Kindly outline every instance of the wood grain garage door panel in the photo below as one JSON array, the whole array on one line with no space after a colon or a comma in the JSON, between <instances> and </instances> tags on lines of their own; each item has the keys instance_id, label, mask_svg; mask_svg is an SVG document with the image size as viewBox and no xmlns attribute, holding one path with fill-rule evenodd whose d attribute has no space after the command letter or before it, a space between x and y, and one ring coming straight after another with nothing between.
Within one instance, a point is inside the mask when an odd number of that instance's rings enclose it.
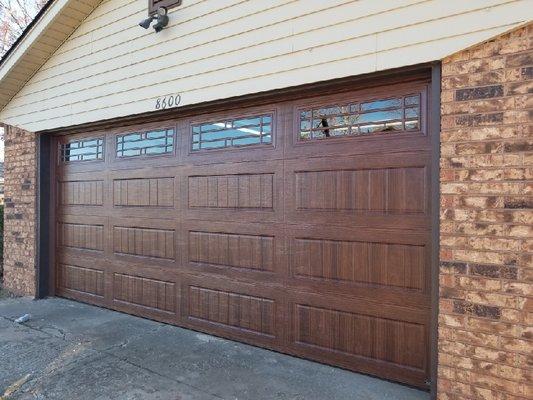
<instances>
[{"instance_id":1,"label":"wood grain garage door panel","mask_svg":"<svg viewBox=\"0 0 533 400\"><path fill-rule=\"evenodd\" d=\"M286 242L282 223L233 222L229 223L224 222L188 220L181 227L180 236L183 242L182 267L184 271L197 274L213 274L222 275L228 278L275 284L281 282L287 274L287 265L285 252Z\"/></svg>"},{"instance_id":2,"label":"wood grain garage door panel","mask_svg":"<svg viewBox=\"0 0 533 400\"><path fill-rule=\"evenodd\" d=\"M65 180L59 182L59 204L66 206L103 206L103 192L104 180Z\"/></svg>"},{"instance_id":3,"label":"wood grain garage door panel","mask_svg":"<svg viewBox=\"0 0 533 400\"><path fill-rule=\"evenodd\" d=\"M140 306L163 312L174 313L176 310L176 302L175 285L174 283L125 274L113 273L113 300L135 306Z\"/></svg>"},{"instance_id":4,"label":"wood grain garage door panel","mask_svg":"<svg viewBox=\"0 0 533 400\"><path fill-rule=\"evenodd\" d=\"M295 340L297 344L317 347L329 351L336 352L388 362L421 370L425 368L425 325L347 312L329 308L312 307L307 305L297 304L295 312Z\"/></svg>"},{"instance_id":5,"label":"wood grain garage door panel","mask_svg":"<svg viewBox=\"0 0 533 400\"><path fill-rule=\"evenodd\" d=\"M293 273L295 277L307 277L324 280L380 285L422 291L425 286L425 249L423 245L411 245L358 241L296 238L292 249L294 258Z\"/></svg>"},{"instance_id":6,"label":"wood grain garage door panel","mask_svg":"<svg viewBox=\"0 0 533 400\"><path fill-rule=\"evenodd\" d=\"M59 288L75 292L103 297L104 295L104 272L96 269L70 265L59 263L58 268L57 283Z\"/></svg>"},{"instance_id":7,"label":"wood grain garage door panel","mask_svg":"<svg viewBox=\"0 0 533 400\"><path fill-rule=\"evenodd\" d=\"M286 211L287 217L296 223L334 224L348 226L359 225L385 228L399 226L415 229L428 228L429 206L429 157L428 153L416 154L408 153L400 156L394 154L385 156L359 156L332 158L318 158L303 160L296 159L286 161L285 180L287 192Z\"/></svg>"},{"instance_id":8,"label":"wood grain garage door panel","mask_svg":"<svg viewBox=\"0 0 533 400\"><path fill-rule=\"evenodd\" d=\"M311 171L301 171L295 172L296 186L296 210L320 210L369 212L389 214L394 213L400 214L411 213L425 214L426 205L424 200L425 188L425 167L400 167L396 168L389 168Z\"/></svg>"},{"instance_id":9,"label":"wood grain garage door panel","mask_svg":"<svg viewBox=\"0 0 533 400\"><path fill-rule=\"evenodd\" d=\"M165 178L147 178L115 179L113 182L113 204L116 206L131 207L174 207L174 177L167 177Z\"/></svg>"},{"instance_id":10,"label":"wood grain garage door panel","mask_svg":"<svg viewBox=\"0 0 533 400\"><path fill-rule=\"evenodd\" d=\"M271 210L273 207L273 189L274 173L265 173L263 174L240 174L226 175L192 176L188 176L189 194L189 208L195 208L245 209L262 209Z\"/></svg>"},{"instance_id":11,"label":"wood grain garage door panel","mask_svg":"<svg viewBox=\"0 0 533 400\"><path fill-rule=\"evenodd\" d=\"M277 221L282 219L283 183L283 167L279 162L263 161L245 162L234 164L219 164L186 168L183 172L182 203L186 205L186 219L221 221L238 221L242 220L257 221ZM241 151L245 151L244 147Z\"/></svg>"},{"instance_id":12,"label":"wood grain garage door panel","mask_svg":"<svg viewBox=\"0 0 533 400\"><path fill-rule=\"evenodd\" d=\"M218 324L237 329L241 331L250 331L256 334L261 334L270 336L274 336L275 332L274 314L275 304L271 299L253 296L232 292L211 289L195 286L189 286L188 297L189 310L188 318Z\"/></svg>"},{"instance_id":13,"label":"wood grain garage door panel","mask_svg":"<svg viewBox=\"0 0 533 400\"><path fill-rule=\"evenodd\" d=\"M274 267L274 238L270 236L221 233L194 231L189 232L189 262L208 264L231 268L240 268L265 271L273 271Z\"/></svg>"},{"instance_id":14,"label":"wood grain garage door panel","mask_svg":"<svg viewBox=\"0 0 533 400\"><path fill-rule=\"evenodd\" d=\"M59 222L57 226L58 238L58 246L81 250L87 250L104 251L104 226L100 225L73 223Z\"/></svg>"},{"instance_id":15,"label":"wood grain garage door panel","mask_svg":"<svg viewBox=\"0 0 533 400\"><path fill-rule=\"evenodd\" d=\"M170 230L146 228L141 228L113 226L113 250L115 254L133 255L135 256L157 258L161 259L174 260L175 256L175 242L174 231Z\"/></svg>"},{"instance_id":16,"label":"wood grain garage door panel","mask_svg":"<svg viewBox=\"0 0 533 400\"><path fill-rule=\"evenodd\" d=\"M170 323L422 387L427 387L429 350L431 233L430 190L432 177L430 139L426 129L426 81L389 87L287 102L272 106L228 111L124 128L115 127L105 132L57 137L58 149L65 149L55 171L55 278L57 294ZM99 159L77 161L76 143L96 137L103 139L97 147ZM142 137L134 133L137 157L117 153L117 135L143 131ZM164 143L165 154L148 154L159 142L148 133L159 128L176 134ZM372 114L380 121L365 123Z\"/></svg>"}]
</instances>

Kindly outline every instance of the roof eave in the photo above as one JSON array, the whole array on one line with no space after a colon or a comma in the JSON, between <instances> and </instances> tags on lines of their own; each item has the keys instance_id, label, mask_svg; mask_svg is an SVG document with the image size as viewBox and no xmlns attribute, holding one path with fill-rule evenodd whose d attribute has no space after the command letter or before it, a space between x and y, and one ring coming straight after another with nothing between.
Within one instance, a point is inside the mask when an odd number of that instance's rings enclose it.
<instances>
[{"instance_id":1,"label":"roof eave","mask_svg":"<svg viewBox=\"0 0 533 400\"><path fill-rule=\"evenodd\" d=\"M81 0L49 0L46 4L24 31L7 53L0 59L0 111L20 91L27 82L42 66L71 34L75 31L81 22L94 10L101 0L84 0L83 4L91 6L90 10L79 18L79 23L68 31L59 35L55 29L54 36L57 46L43 46L39 48L39 40L44 38L58 21L58 17L70 6ZM13 76L16 69L17 77ZM36 58L40 62L35 62Z\"/></svg>"}]
</instances>

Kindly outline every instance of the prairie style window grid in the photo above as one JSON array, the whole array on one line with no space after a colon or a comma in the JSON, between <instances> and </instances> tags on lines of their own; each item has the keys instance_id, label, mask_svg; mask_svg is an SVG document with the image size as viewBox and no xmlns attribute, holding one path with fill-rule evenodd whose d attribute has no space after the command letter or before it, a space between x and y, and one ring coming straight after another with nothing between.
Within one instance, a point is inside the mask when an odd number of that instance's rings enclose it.
<instances>
[{"instance_id":1,"label":"prairie style window grid","mask_svg":"<svg viewBox=\"0 0 533 400\"><path fill-rule=\"evenodd\" d=\"M192 127L192 143L191 147L192 151L210 150L211 149L249 146L263 144L272 144L272 126L273 114L266 114L264 115L223 120L194 125Z\"/></svg>"},{"instance_id":2,"label":"prairie style window grid","mask_svg":"<svg viewBox=\"0 0 533 400\"><path fill-rule=\"evenodd\" d=\"M60 145L60 158L62 162L71 162L84 161L99 160L103 159L104 138L88 138L68 142Z\"/></svg>"},{"instance_id":3,"label":"prairie style window grid","mask_svg":"<svg viewBox=\"0 0 533 400\"><path fill-rule=\"evenodd\" d=\"M308 140L347 136L355 136L386 132L416 131L420 129L420 94L362 102L355 102L342 105L334 105L316 108L305 109L300 111L300 128L299 139L304 141Z\"/></svg>"},{"instance_id":4,"label":"prairie style window grid","mask_svg":"<svg viewBox=\"0 0 533 400\"><path fill-rule=\"evenodd\" d=\"M117 135L116 140L116 156L120 158L127 157L131 157L147 155L151 156L172 153L174 149L174 129L167 129L165 130L157 130Z\"/></svg>"}]
</instances>

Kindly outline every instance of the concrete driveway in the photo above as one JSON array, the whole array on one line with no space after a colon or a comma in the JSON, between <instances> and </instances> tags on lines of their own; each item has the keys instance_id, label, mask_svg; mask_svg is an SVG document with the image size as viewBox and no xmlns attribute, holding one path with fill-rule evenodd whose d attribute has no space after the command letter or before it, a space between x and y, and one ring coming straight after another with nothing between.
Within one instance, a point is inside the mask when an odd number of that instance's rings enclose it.
<instances>
[{"instance_id":1,"label":"concrete driveway","mask_svg":"<svg viewBox=\"0 0 533 400\"><path fill-rule=\"evenodd\" d=\"M175 327L91 306L57 298L35 301L26 298L0 299L0 399L154 399L190 400L231 399L328 400L332 399L369 400L428 400L428 394L403 386L335 368ZM15 324L13 320L24 313L30 313L33 319L22 325Z\"/></svg>"}]
</instances>

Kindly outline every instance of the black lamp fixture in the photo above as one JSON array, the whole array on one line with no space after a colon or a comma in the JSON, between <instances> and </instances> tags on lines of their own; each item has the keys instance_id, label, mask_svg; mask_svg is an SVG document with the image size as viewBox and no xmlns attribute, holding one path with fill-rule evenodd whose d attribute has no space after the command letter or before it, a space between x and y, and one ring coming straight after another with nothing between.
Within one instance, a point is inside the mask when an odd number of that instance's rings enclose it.
<instances>
[{"instance_id":1,"label":"black lamp fixture","mask_svg":"<svg viewBox=\"0 0 533 400\"><path fill-rule=\"evenodd\" d=\"M156 33L161 31L164 27L168 26L169 18L167 14L167 9L164 7L159 7L156 13L141 21L138 25L147 30L150 26L153 20L157 22L153 26Z\"/></svg>"}]
</instances>

